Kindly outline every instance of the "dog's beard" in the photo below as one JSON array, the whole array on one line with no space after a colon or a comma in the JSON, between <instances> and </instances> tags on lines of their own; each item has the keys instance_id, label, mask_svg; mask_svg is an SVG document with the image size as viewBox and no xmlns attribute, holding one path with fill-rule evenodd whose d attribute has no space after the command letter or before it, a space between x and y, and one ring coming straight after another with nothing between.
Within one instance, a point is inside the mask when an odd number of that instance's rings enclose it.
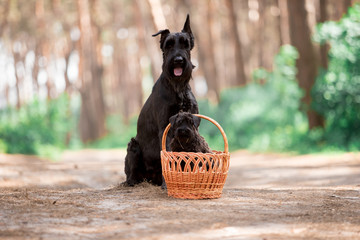
<instances>
[{"instance_id":1,"label":"dog's beard","mask_svg":"<svg viewBox=\"0 0 360 240\"><path fill-rule=\"evenodd\" d=\"M177 136L175 137L177 141L183 150L184 148L185 150L184 144L186 147L186 144L190 141L190 137L181 137Z\"/></svg>"}]
</instances>

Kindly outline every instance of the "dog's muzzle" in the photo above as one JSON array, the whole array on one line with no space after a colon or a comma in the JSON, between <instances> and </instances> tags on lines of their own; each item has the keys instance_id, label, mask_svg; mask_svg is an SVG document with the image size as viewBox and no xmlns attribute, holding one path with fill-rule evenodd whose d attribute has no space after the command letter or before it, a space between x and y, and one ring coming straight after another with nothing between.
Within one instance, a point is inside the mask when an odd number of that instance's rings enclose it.
<instances>
[{"instance_id":1,"label":"dog's muzzle","mask_svg":"<svg viewBox=\"0 0 360 240\"><path fill-rule=\"evenodd\" d=\"M189 129L185 128L186 129L177 129L176 134L177 137L180 138L187 138L191 137L191 131Z\"/></svg>"},{"instance_id":2,"label":"dog's muzzle","mask_svg":"<svg viewBox=\"0 0 360 240\"><path fill-rule=\"evenodd\" d=\"M174 67L175 65L173 72L175 76L181 76L183 72L183 68L182 66L184 62L184 58L180 56L178 56L174 58Z\"/></svg>"}]
</instances>

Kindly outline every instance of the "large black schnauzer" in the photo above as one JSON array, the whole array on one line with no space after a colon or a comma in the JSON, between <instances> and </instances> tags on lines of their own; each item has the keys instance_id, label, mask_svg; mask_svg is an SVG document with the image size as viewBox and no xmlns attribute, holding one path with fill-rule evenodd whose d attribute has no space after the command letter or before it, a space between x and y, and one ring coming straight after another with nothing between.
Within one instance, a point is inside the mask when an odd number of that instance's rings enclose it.
<instances>
[{"instance_id":1,"label":"large black schnauzer","mask_svg":"<svg viewBox=\"0 0 360 240\"><path fill-rule=\"evenodd\" d=\"M189 84L194 66L191 62L191 57L190 52L194 46L194 37L191 30L189 16L188 14L182 32L171 33L168 29L162 30L152 36L161 34L160 47L163 53L163 58L162 73L154 86L151 94L145 103L139 115L137 126L137 133L136 137L131 139L128 145L127 154L125 161L126 185L131 186L146 180L156 185L163 184L160 154L162 137L164 129L168 125L170 117L176 114L181 110L185 112L198 113L198 106ZM167 146L169 146L169 139L167 139ZM173 135L170 129L169 136Z\"/></svg>"}]
</instances>

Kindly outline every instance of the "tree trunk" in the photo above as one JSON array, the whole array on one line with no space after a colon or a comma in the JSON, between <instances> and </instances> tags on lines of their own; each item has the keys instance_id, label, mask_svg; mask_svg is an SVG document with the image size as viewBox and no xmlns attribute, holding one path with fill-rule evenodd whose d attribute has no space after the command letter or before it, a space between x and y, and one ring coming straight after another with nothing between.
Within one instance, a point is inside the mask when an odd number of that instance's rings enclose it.
<instances>
[{"instance_id":1,"label":"tree trunk","mask_svg":"<svg viewBox=\"0 0 360 240\"><path fill-rule=\"evenodd\" d=\"M280 12L280 33L281 45L290 44L289 21L289 17L287 5L287 0L278 0L278 5Z\"/></svg>"},{"instance_id":2,"label":"tree trunk","mask_svg":"<svg viewBox=\"0 0 360 240\"><path fill-rule=\"evenodd\" d=\"M7 0L4 5L3 10L2 14L1 12L2 17L0 19L1 19L0 24L0 37L2 37L4 31L7 26L8 22L8 16L10 12L10 8L11 6L10 1L12 0Z\"/></svg>"},{"instance_id":3,"label":"tree trunk","mask_svg":"<svg viewBox=\"0 0 360 240\"><path fill-rule=\"evenodd\" d=\"M263 68L267 68L265 66L265 45L264 47L265 41L266 29L266 25L265 21L266 17L266 10L267 4L266 4L269 0L267 1L258 1L258 5L259 19L257 23L257 30L256 30L258 50L258 55L259 67ZM266 43L266 44L270 44L268 43Z\"/></svg>"},{"instance_id":4,"label":"tree trunk","mask_svg":"<svg viewBox=\"0 0 360 240\"><path fill-rule=\"evenodd\" d=\"M97 61L101 58L98 55L98 39L93 32L93 28L89 9L89 4L88 0L78 0L77 3L78 7L79 27L81 34L80 39L79 54L80 58L79 65L79 77L81 80L81 87L80 92L82 101L79 126L81 139L84 143L95 140L101 137L105 134L105 107L102 89L102 79L103 69L101 63Z\"/></svg>"},{"instance_id":5,"label":"tree trunk","mask_svg":"<svg viewBox=\"0 0 360 240\"><path fill-rule=\"evenodd\" d=\"M321 67L325 69L327 69L328 65L328 54L329 46L327 43L320 46L320 59ZM320 0L319 5L319 20L318 22L322 23L328 20L327 7L328 0Z\"/></svg>"},{"instance_id":6,"label":"tree trunk","mask_svg":"<svg viewBox=\"0 0 360 240\"><path fill-rule=\"evenodd\" d=\"M351 0L327 0L327 3L325 7L326 7L328 11L327 16L328 19L326 20L336 21L340 20L343 15L347 12L347 10L351 5Z\"/></svg>"},{"instance_id":7,"label":"tree trunk","mask_svg":"<svg viewBox=\"0 0 360 240\"><path fill-rule=\"evenodd\" d=\"M133 1L133 6L132 6L135 13L134 19L138 32L137 42L139 47L138 62L142 61L141 60L141 56L143 56L147 54L145 53L149 53L145 38L145 28L141 11L140 6L138 1ZM141 66L138 72L139 75L137 79L138 81L135 83L137 91L136 97L137 99L137 104L140 109L143 104L142 80L143 76ZM160 76L155 76L156 78L155 79L153 75L154 81ZM153 67L153 63L150 63L150 66ZM159 66L159 70L161 69Z\"/></svg>"},{"instance_id":8,"label":"tree trunk","mask_svg":"<svg viewBox=\"0 0 360 240\"><path fill-rule=\"evenodd\" d=\"M64 56L65 62L64 78L65 80L65 91L70 97L72 93L72 85L68 76L68 72L70 60L70 58L72 50L65 50ZM73 44L69 42L72 40L68 41L68 44Z\"/></svg>"},{"instance_id":9,"label":"tree trunk","mask_svg":"<svg viewBox=\"0 0 360 240\"><path fill-rule=\"evenodd\" d=\"M164 29L167 28L167 25L163 10L162 9L162 5L160 0L148 0L148 5L149 3L152 19L154 23L154 24L158 30Z\"/></svg>"},{"instance_id":10,"label":"tree trunk","mask_svg":"<svg viewBox=\"0 0 360 240\"><path fill-rule=\"evenodd\" d=\"M38 93L39 91L38 77L39 71L39 61L41 50L40 42L36 42L35 51L34 50L35 55L34 64L32 70L32 75L33 85L34 93Z\"/></svg>"},{"instance_id":11,"label":"tree trunk","mask_svg":"<svg viewBox=\"0 0 360 240\"><path fill-rule=\"evenodd\" d=\"M218 77L216 64L215 59L215 54L213 46L214 46L213 39L213 19L214 9L212 1L210 1L205 4L207 4L206 19L208 24L208 28L206 31L207 35L205 40L205 44L203 43L200 44L198 49L200 57L202 58L204 66L203 67L208 87L208 95L216 101L218 101L220 96L219 83L218 85L217 77Z\"/></svg>"},{"instance_id":12,"label":"tree trunk","mask_svg":"<svg viewBox=\"0 0 360 240\"><path fill-rule=\"evenodd\" d=\"M17 65L20 64L19 58L18 55L20 54L16 53L14 55L15 76L16 81L15 85L16 93L17 102L16 103L16 108L19 110L22 104L22 100L20 96L21 96L20 91L20 86L22 83L22 78L20 78L18 74Z\"/></svg>"},{"instance_id":13,"label":"tree trunk","mask_svg":"<svg viewBox=\"0 0 360 240\"><path fill-rule=\"evenodd\" d=\"M62 24L63 31L65 35L64 38L66 42L63 47L61 53L63 59L64 57L65 63L64 75L65 83L65 91L69 96L71 99L71 95L73 91L73 87L68 76L69 65L70 61L70 57L73 51L75 50L76 46L75 42L71 39L71 27L66 20L64 20L60 23ZM64 7L61 3L61 0L52 0L52 11L56 18L59 19L64 19L66 8L64 11Z\"/></svg>"},{"instance_id":14,"label":"tree trunk","mask_svg":"<svg viewBox=\"0 0 360 240\"><path fill-rule=\"evenodd\" d=\"M37 0L35 4L36 29L35 40L35 46L34 51L35 57L32 72L33 88L35 93L37 92L38 94L40 87L38 82L39 66L39 59L42 57L43 53L43 47L46 37L44 34L46 27L44 17L44 11L45 13L44 5L44 1L40 0Z\"/></svg>"},{"instance_id":15,"label":"tree trunk","mask_svg":"<svg viewBox=\"0 0 360 240\"><path fill-rule=\"evenodd\" d=\"M307 108L307 112L309 127L311 129L318 126L323 126L323 118L310 108L311 100L311 90L316 78L318 65L313 45L311 41L311 35L309 27L307 21L307 12L305 8L305 0L288 0L287 4L288 8L289 16L290 36L291 44L296 47L299 53L299 58L296 64L298 71L297 77L299 82L299 86L305 90L305 95L302 100L305 104Z\"/></svg>"},{"instance_id":16,"label":"tree trunk","mask_svg":"<svg viewBox=\"0 0 360 240\"><path fill-rule=\"evenodd\" d=\"M226 5L228 9L229 13L230 29L230 35L234 45L235 55L235 71L236 83L241 86L246 84L245 68L244 66L242 50L241 41L239 37L238 27L237 24L237 20L233 2L233 0L226 0Z\"/></svg>"},{"instance_id":17,"label":"tree trunk","mask_svg":"<svg viewBox=\"0 0 360 240\"><path fill-rule=\"evenodd\" d=\"M146 1L134 0L138 7L139 7L139 11L144 7L143 5L145 4L147 8L151 9L150 13L151 17L150 22L151 22L154 29L154 33L167 28L166 20L165 19L162 9L158 7L159 1L155 1L151 0ZM149 44L149 41L145 41L148 53L150 57L151 61L151 72L153 79L155 83L159 77L160 77L162 64L162 57L159 51L159 44L157 44L155 49L153 43ZM143 18L141 19L143 23L147 20L144 15L142 10L142 15L139 15ZM151 37L150 35L146 37ZM153 42L157 42L159 41L155 41Z\"/></svg>"}]
</instances>

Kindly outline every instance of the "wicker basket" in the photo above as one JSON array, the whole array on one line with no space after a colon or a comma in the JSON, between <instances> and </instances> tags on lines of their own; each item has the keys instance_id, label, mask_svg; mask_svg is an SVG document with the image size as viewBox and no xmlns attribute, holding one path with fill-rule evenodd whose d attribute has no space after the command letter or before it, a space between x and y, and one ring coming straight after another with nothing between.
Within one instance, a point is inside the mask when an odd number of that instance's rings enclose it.
<instances>
[{"instance_id":1,"label":"wicker basket","mask_svg":"<svg viewBox=\"0 0 360 240\"><path fill-rule=\"evenodd\" d=\"M189 199L208 199L221 197L222 190L225 183L229 167L230 155L228 151L228 142L225 133L220 125L214 120L206 116L195 114L194 115L207 120L214 124L220 131L224 140L224 152L218 151L214 151L210 153L178 152L170 152L166 151L166 140L167 134L172 124L168 124L163 134L162 141L161 161L162 167L162 171L167 187L168 195L176 198Z\"/></svg>"}]
</instances>

